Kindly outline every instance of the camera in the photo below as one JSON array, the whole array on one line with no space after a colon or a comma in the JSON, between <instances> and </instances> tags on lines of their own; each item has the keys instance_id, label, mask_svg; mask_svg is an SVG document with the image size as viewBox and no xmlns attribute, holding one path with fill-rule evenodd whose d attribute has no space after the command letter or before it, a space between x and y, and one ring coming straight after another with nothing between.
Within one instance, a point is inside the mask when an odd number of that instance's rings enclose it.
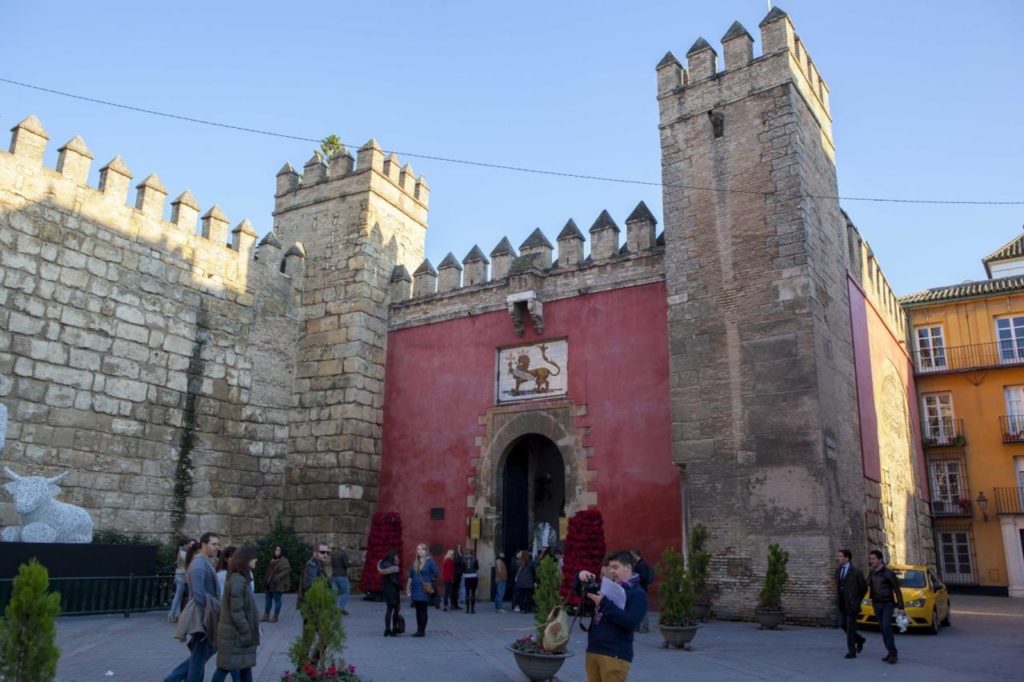
<instances>
[{"instance_id":1,"label":"camera","mask_svg":"<svg viewBox=\"0 0 1024 682\"><path fill-rule=\"evenodd\" d=\"M600 591L600 583L595 579L579 582L579 593L581 597L590 594L598 594Z\"/></svg>"}]
</instances>

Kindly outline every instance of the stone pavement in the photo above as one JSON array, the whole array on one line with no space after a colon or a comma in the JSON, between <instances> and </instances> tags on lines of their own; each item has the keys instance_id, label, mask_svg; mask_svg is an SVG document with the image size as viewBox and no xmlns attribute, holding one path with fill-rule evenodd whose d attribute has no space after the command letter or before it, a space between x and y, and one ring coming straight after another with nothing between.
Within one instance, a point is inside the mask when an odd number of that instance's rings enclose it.
<instances>
[{"instance_id":1,"label":"stone pavement","mask_svg":"<svg viewBox=\"0 0 1024 682\"><path fill-rule=\"evenodd\" d=\"M901 661L893 667L879 661L884 652L878 632L868 632L865 653L855 660L844 660L845 640L837 629L789 627L775 631L762 631L753 623L707 622L688 651L660 649L660 636L656 631L637 636L632 682L689 679L716 681L747 680L864 680L869 678L905 681L921 680L949 682L1019 679L1024 665L1024 600L954 595L953 625L936 636L908 633L897 638ZM457 682L520 682L524 679L504 646L532 629L532 616L510 613L496 614L489 603L479 605L477 615L431 610L427 638L382 638L384 605L354 599L348 606L346 658L368 682ZM126 619L120 616L66 617L58 622L58 638L62 656L57 679L66 682L159 681L187 654L185 646L172 638L172 628L161 613L147 613ZM278 624L266 624L254 678L259 682L276 682L289 666L286 649L300 627L293 596L289 596ZM562 682L584 682L585 634L574 631L570 648L576 655L568 660L558 678ZM402 604L408 625L414 623L413 612ZM215 667L210 663L207 680Z\"/></svg>"}]
</instances>

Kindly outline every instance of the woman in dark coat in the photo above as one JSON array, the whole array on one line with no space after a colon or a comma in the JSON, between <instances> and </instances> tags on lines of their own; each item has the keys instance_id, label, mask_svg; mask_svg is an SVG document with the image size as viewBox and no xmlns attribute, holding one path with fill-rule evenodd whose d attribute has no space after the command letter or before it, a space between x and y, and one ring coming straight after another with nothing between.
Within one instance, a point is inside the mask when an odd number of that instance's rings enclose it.
<instances>
[{"instance_id":1,"label":"woman in dark coat","mask_svg":"<svg viewBox=\"0 0 1024 682\"><path fill-rule=\"evenodd\" d=\"M273 557L266 571L264 586L265 590L265 602L262 622L277 622L282 604L282 593L291 590L291 567L282 547L278 546L274 550ZM271 615L272 604L274 609Z\"/></svg>"},{"instance_id":2,"label":"woman in dark coat","mask_svg":"<svg viewBox=\"0 0 1024 682\"><path fill-rule=\"evenodd\" d=\"M515 601L515 610L525 613L532 609L532 600L535 583L535 570L529 552L522 550L517 557L517 570L514 583L516 592Z\"/></svg>"},{"instance_id":3,"label":"woman in dark coat","mask_svg":"<svg viewBox=\"0 0 1024 682\"><path fill-rule=\"evenodd\" d=\"M391 549L377 565L377 571L382 577L382 588L384 600L386 605L385 624L385 637L399 635L398 622L400 618L400 607L401 579L396 550Z\"/></svg>"},{"instance_id":4,"label":"woman in dark coat","mask_svg":"<svg viewBox=\"0 0 1024 682\"><path fill-rule=\"evenodd\" d=\"M232 557L224 593L222 597L217 634L217 669L211 682L222 682L229 673L235 682L252 682L252 669L256 663L259 635L258 608L253 594L249 586L256 563L257 549L252 545L243 545Z\"/></svg>"}]
</instances>

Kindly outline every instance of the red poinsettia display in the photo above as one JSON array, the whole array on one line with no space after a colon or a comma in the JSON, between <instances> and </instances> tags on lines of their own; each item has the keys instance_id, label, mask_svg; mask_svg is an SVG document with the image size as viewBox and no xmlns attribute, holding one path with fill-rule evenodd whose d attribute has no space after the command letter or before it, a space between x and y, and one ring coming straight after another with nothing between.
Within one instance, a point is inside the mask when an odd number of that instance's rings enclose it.
<instances>
[{"instance_id":1,"label":"red poinsettia display","mask_svg":"<svg viewBox=\"0 0 1024 682\"><path fill-rule=\"evenodd\" d=\"M366 553L366 562L363 569L360 584L361 590L365 593L378 593L382 591L382 579L376 569L377 563L393 548L401 554L402 548L402 524L400 514L396 512L376 512L372 518Z\"/></svg>"},{"instance_id":2,"label":"red poinsettia display","mask_svg":"<svg viewBox=\"0 0 1024 682\"><path fill-rule=\"evenodd\" d=\"M572 593L574 582L580 570L587 570L599 576L606 549L602 515L598 509L590 509L579 512L569 519L567 536L564 543L563 578L560 591L567 603L574 605L578 604L578 596Z\"/></svg>"}]
</instances>

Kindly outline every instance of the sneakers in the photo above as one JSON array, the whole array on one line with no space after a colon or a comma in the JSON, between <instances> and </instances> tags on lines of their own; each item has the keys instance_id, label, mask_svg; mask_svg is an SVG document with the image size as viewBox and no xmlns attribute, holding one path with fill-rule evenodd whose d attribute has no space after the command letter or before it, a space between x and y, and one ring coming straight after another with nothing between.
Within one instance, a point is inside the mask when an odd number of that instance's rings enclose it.
<instances>
[{"instance_id":1,"label":"sneakers","mask_svg":"<svg viewBox=\"0 0 1024 682\"><path fill-rule=\"evenodd\" d=\"M521 612L519 607L517 604L515 607L514 605L513 612L515 613L519 613Z\"/></svg>"}]
</instances>

